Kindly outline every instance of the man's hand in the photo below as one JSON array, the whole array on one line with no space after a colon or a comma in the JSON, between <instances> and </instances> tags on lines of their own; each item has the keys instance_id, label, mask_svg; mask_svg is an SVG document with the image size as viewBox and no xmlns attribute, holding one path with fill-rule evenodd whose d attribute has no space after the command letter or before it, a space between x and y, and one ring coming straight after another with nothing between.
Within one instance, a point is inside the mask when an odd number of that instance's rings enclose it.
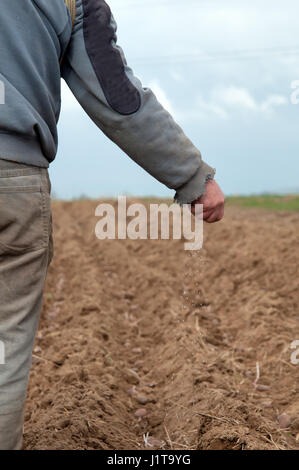
<instances>
[{"instance_id":1,"label":"man's hand","mask_svg":"<svg viewBox=\"0 0 299 470\"><path fill-rule=\"evenodd\" d=\"M192 202L191 209L192 213L195 214L195 204L203 204L203 220L209 223L213 223L219 221L223 218L224 214L224 208L225 198L223 193L221 189L218 184L213 180L209 180L206 185L206 190L205 194L198 199Z\"/></svg>"}]
</instances>

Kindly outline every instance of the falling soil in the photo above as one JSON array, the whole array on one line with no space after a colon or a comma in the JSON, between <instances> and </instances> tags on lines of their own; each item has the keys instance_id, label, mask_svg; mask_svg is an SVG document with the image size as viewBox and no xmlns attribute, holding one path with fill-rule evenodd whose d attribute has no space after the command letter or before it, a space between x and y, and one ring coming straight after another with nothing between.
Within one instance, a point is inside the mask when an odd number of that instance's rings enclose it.
<instances>
[{"instance_id":1,"label":"falling soil","mask_svg":"<svg viewBox=\"0 0 299 470\"><path fill-rule=\"evenodd\" d=\"M53 202L55 241L55 258L49 270L39 331L35 347L25 416L24 449L299 449L299 365L292 364L290 344L299 337L298 241L299 214L228 208L223 222L204 227L204 248L197 253L184 251L184 240L98 240L94 235L96 201Z\"/></svg>"}]
</instances>

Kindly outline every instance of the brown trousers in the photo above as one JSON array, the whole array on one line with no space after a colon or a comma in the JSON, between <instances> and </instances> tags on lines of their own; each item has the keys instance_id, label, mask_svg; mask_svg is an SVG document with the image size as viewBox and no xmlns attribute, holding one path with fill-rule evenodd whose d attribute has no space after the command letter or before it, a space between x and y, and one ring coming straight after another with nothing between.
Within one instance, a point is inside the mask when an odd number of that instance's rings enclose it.
<instances>
[{"instance_id":1,"label":"brown trousers","mask_svg":"<svg viewBox=\"0 0 299 470\"><path fill-rule=\"evenodd\" d=\"M28 379L31 363L33 344L39 321L44 287L48 266L52 258L53 252L52 227L50 196L50 183L47 169L24 165L0 159L0 450L13 450L22 448L23 421L24 409Z\"/></svg>"}]
</instances>

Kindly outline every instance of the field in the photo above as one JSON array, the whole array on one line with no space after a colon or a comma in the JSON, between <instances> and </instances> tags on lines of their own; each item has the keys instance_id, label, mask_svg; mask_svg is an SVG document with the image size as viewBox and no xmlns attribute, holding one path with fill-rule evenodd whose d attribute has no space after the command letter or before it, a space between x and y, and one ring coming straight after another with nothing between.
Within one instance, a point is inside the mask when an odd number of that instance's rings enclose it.
<instances>
[{"instance_id":1,"label":"field","mask_svg":"<svg viewBox=\"0 0 299 470\"><path fill-rule=\"evenodd\" d=\"M34 352L25 419L25 449L298 449L299 449L299 365L292 364L290 344L299 337L298 241L299 219L295 198L274 198L263 203L236 198L229 200L225 219L220 223L204 227L204 248L198 252L183 251L183 240L111 240L99 241L94 234L96 219L93 213L99 201L84 200L68 202L54 201L55 258L49 270L41 321Z\"/></svg>"}]
</instances>

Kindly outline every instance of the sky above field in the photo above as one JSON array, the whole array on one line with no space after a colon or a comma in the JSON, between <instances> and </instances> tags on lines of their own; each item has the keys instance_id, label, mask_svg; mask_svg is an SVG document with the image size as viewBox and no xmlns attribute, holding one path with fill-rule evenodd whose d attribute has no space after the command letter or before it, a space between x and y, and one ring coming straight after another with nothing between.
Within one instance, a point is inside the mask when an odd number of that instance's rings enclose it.
<instances>
[{"instance_id":1,"label":"sky above field","mask_svg":"<svg viewBox=\"0 0 299 470\"><path fill-rule=\"evenodd\" d=\"M145 86L150 87L164 106L174 117L201 152L204 160L217 169L216 178L227 194L248 194L264 192L299 192L299 104L292 104L291 95L294 91L291 87L292 82L299 80L299 38L298 27L299 7L298 0L190 0L108 0L118 26L118 43L124 50L129 64ZM170 196L174 193L156 181L127 157L117 146L107 139L85 114L63 81L62 86L62 110L59 126L59 152L50 170L54 194L59 198L115 196L120 194Z\"/></svg>"}]
</instances>

